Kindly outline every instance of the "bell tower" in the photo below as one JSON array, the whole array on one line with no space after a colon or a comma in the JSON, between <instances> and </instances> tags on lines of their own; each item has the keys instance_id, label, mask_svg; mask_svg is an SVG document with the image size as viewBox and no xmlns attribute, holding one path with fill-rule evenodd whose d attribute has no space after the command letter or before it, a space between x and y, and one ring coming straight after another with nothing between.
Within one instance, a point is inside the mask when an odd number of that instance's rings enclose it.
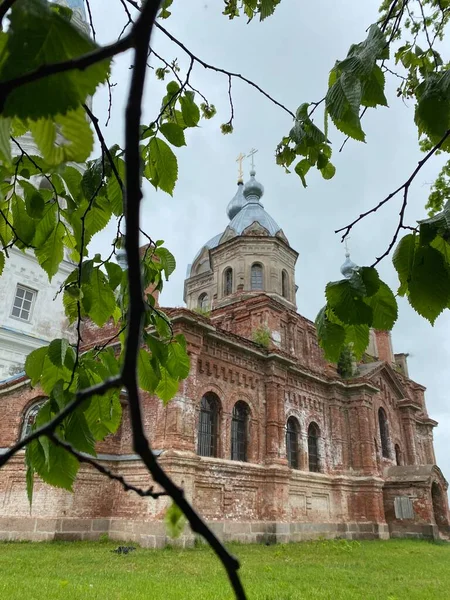
<instances>
[{"instance_id":1,"label":"bell tower","mask_svg":"<svg viewBox=\"0 0 450 600\"><path fill-rule=\"evenodd\" d=\"M230 221L224 232L213 237L200 250L189 267L185 284L184 299L189 309L208 313L213 310L227 306L251 297L265 295L276 300L287 308L296 310L296 300L295 269L298 253L291 248L285 234L277 223L266 211L261 201L265 187L255 179L254 156L255 151L251 150L252 168L250 172L250 178L244 186L242 179L242 170L239 174L236 194L228 204L227 213ZM243 160L240 154L238 161Z\"/></svg>"}]
</instances>

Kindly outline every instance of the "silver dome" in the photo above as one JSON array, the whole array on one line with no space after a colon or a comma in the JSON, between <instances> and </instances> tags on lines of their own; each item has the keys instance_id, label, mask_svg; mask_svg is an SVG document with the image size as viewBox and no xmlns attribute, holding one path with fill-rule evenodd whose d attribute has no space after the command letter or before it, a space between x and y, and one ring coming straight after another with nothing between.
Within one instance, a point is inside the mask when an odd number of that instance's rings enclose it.
<instances>
[{"instance_id":1,"label":"silver dome","mask_svg":"<svg viewBox=\"0 0 450 600\"><path fill-rule=\"evenodd\" d=\"M350 258L350 254L346 252L346 259L342 266L341 266L340 270L342 274L345 278L350 279L352 276L355 270L359 268Z\"/></svg>"},{"instance_id":2,"label":"silver dome","mask_svg":"<svg viewBox=\"0 0 450 600\"><path fill-rule=\"evenodd\" d=\"M250 180L245 184L243 193L247 202L259 202L259 199L263 196L264 192L264 188L262 184L255 180L255 172L253 169L250 173Z\"/></svg>"},{"instance_id":3,"label":"silver dome","mask_svg":"<svg viewBox=\"0 0 450 600\"><path fill-rule=\"evenodd\" d=\"M243 191L244 186L242 181L238 181L238 187L237 191L235 195L230 202L227 207L227 214L231 221L236 215L237 215L244 205L246 201L244 196Z\"/></svg>"},{"instance_id":4,"label":"silver dome","mask_svg":"<svg viewBox=\"0 0 450 600\"><path fill-rule=\"evenodd\" d=\"M282 229L275 221L264 209L262 205L258 202L247 202L241 210L231 221L227 229L231 229L238 235L242 235L244 231L254 223L258 223L269 232L270 236L274 236Z\"/></svg>"}]
</instances>

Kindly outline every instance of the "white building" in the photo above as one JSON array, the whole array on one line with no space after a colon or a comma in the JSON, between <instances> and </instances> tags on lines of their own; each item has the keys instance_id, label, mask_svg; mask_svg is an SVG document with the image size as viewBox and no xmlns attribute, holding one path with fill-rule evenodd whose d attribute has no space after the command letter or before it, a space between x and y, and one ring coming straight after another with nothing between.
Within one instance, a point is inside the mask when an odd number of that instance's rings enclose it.
<instances>
[{"instance_id":1,"label":"white building","mask_svg":"<svg viewBox=\"0 0 450 600\"><path fill-rule=\"evenodd\" d=\"M17 248L8 249L9 256L6 260L4 270L0 278L0 381L15 375L23 370L27 355L35 349L49 344L52 339L64 337L73 340L74 333L65 315L60 289L62 284L75 267L69 260L63 260L57 273L49 284L47 273L40 267L32 251L23 252ZM88 28L83 0L55 0L61 4L68 6L73 9L73 18L76 24L88 34ZM36 149L29 133L19 139L22 146L28 153L35 154Z\"/></svg>"}]
</instances>

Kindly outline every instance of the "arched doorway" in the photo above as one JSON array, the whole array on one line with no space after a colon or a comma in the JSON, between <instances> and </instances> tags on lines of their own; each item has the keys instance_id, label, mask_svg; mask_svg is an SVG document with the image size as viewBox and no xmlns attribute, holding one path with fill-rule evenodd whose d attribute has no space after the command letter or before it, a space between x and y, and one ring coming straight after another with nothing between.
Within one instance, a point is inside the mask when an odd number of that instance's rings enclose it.
<instances>
[{"instance_id":1,"label":"arched doorway","mask_svg":"<svg viewBox=\"0 0 450 600\"><path fill-rule=\"evenodd\" d=\"M433 481L431 489L432 501L434 517L436 524L439 530L448 533L449 527L447 508L444 493L440 485L435 481Z\"/></svg>"}]
</instances>

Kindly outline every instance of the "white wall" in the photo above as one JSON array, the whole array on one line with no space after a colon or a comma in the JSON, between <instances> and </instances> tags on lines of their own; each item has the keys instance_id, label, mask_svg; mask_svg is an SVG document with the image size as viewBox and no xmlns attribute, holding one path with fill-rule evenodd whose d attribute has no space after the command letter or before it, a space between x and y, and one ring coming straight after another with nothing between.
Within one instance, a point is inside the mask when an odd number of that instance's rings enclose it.
<instances>
[{"instance_id":1,"label":"white wall","mask_svg":"<svg viewBox=\"0 0 450 600\"><path fill-rule=\"evenodd\" d=\"M67 261L63 261L58 272L49 284L47 275L37 262L31 251L24 253L17 249L11 248L7 259L3 273L0 277L0 381L7 378L13 374L12 370L23 368L26 356L34 349L46 345L54 338L63 337L73 340L74 329L69 327L68 321L65 316L62 300L62 293L57 294L61 285L75 266ZM18 283L37 292L29 321L25 321L11 316L16 290Z\"/></svg>"}]
</instances>

